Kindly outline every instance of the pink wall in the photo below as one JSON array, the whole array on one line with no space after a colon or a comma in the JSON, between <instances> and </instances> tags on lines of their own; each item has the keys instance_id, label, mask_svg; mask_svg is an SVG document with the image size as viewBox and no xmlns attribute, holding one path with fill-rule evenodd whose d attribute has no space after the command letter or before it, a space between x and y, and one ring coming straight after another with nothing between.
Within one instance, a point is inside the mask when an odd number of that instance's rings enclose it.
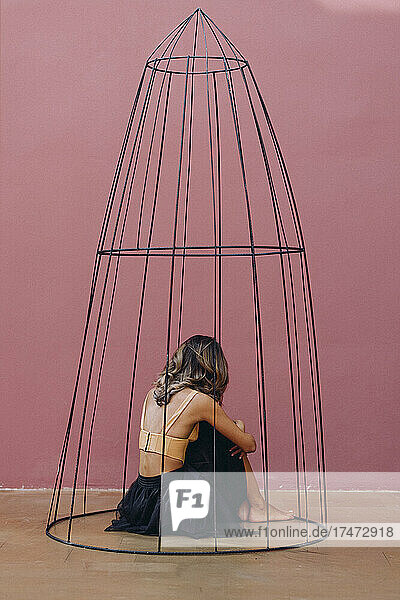
<instances>
[{"instance_id":1,"label":"pink wall","mask_svg":"<svg viewBox=\"0 0 400 600\"><path fill-rule=\"evenodd\" d=\"M250 61L263 93L283 150L296 195L306 241L315 306L326 433L327 466L329 470L397 470L399 466L398 429L399 367L398 273L399 247L398 165L400 100L398 36L400 13L394 2L321 0L253 2L208 1L201 7L221 26ZM2 1L2 96L1 100L3 192L1 226L3 293L1 331L3 339L0 485L6 487L52 486L72 393L98 233L132 99L144 61L162 37L196 7L188 1L65 1Z\"/></svg>"}]
</instances>

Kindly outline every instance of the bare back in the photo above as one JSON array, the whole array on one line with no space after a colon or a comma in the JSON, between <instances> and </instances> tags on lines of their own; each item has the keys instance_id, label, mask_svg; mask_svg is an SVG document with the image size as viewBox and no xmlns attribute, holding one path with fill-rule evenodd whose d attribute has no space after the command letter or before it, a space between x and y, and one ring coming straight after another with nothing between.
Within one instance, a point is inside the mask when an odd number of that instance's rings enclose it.
<instances>
[{"instance_id":1,"label":"bare back","mask_svg":"<svg viewBox=\"0 0 400 600\"><path fill-rule=\"evenodd\" d=\"M157 405L152 395L153 389L149 393L149 397L145 407L145 411L143 423L146 430L155 433L161 433L163 429L164 415L165 407ZM194 426L200 419L193 407L189 404L169 429L168 434L178 438L187 438ZM142 476L149 477L162 474L162 455L152 452L140 450L139 472ZM178 409L187 396L193 390L190 388L184 388L173 395L166 407L166 423ZM172 471L182 466L182 462L176 459L164 455L164 471Z\"/></svg>"}]
</instances>

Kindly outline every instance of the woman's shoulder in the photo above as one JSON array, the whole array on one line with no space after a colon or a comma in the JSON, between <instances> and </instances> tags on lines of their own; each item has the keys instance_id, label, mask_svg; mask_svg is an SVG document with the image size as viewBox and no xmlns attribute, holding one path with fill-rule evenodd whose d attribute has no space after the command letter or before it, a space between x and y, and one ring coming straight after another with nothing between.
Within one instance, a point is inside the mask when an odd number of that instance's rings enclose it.
<instances>
[{"instance_id":1,"label":"woman's shoulder","mask_svg":"<svg viewBox=\"0 0 400 600\"><path fill-rule=\"evenodd\" d=\"M193 388L192 387L193 391L196 391L196 396L194 397L198 397L204 399L213 400L213 398L212 394L208 394L200 390Z\"/></svg>"},{"instance_id":2,"label":"woman's shoulder","mask_svg":"<svg viewBox=\"0 0 400 600\"><path fill-rule=\"evenodd\" d=\"M177 396L177 400L185 399L188 395L194 393L191 399L190 404L208 406L213 405L214 401L213 396L199 390L194 387L188 387L183 388L174 394L172 396ZM153 393L158 389L154 386L147 391L146 397L150 400L155 398Z\"/></svg>"},{"instance_id":3,"label":"woman's shoulder","mask_svg":"<svg viewBox=\"0 0 400 600\"><path fill-rule=\"evenodd\" d=\"M212 396L203 392L199 390L196 390L196 394L193 397L192 402L196 405L200 407L208 408L213 407L214 403L216 402Z\"/></svg>"},{"instance_id":4,"label":"woman's shoulder","mask_svg":"<svg viewBox=\"0 0 400 600\"><path fill-rule=\"evenodd\" d=\"M147 392L145 396L145 398L149 399L150 400L154 398L154 393L157 387L153 386Z\"/></svg>"}]
</instances>

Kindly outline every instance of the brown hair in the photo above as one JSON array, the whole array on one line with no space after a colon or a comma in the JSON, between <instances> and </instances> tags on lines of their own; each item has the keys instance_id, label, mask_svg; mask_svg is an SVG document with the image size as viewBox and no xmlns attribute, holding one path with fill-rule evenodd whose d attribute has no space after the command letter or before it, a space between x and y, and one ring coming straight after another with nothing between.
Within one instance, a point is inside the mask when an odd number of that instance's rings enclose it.
<instances>
[{"instance_id":1,"label":"brown hair","mask_svg":"<svg viewBox=\"0 0 400 600\"><path fill-rule=\"evenodd\" d=\"M204 393L214 398L221 404L223 394L229 382L228 366L221 346L215 338L202 335L194 335L186 340L176 349L168 363L168 380L166 393L166 366L154 383L156 387L152 395L159 406L169 403L171 396L180 390L189 387Z\"/></svg>"}]
</instances>

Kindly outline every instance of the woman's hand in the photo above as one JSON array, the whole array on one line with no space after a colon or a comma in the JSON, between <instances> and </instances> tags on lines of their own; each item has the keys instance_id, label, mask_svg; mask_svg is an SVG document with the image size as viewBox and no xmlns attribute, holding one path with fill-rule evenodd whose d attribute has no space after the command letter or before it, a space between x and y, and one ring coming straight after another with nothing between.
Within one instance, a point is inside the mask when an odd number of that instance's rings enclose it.
<instances>
[{"instance_id":1,"label":"woman's hand","mask_svg":"<svg viewBox=\"0 0 400 600\"><path fill-rule=\"evenodd\" d=\"M240 459L243 459L246 453L240 447L236 445L235 445L229 450L232 456L234 456L238 454Z\"/></svg>"},{"instance_id":2,"label":"woman's hand","mask_svg":"<svg viewBox=\"0 0 400 600\"><path fill-rule=\"evenodd\" d=\"M241 446L237 445L234 445L231 449L230 447L231 456L234 456L239 454L239 459L243 459L246 453L255 452L256 448L256 445L254 437L250 434L247 433L246 435L251 438L252 444L249 445L254 447L252 449L244 450ZM241 431L245 432L245 426L242 420L234 420L234 423L238 426Z\"/></svg>"}]
</instances>

